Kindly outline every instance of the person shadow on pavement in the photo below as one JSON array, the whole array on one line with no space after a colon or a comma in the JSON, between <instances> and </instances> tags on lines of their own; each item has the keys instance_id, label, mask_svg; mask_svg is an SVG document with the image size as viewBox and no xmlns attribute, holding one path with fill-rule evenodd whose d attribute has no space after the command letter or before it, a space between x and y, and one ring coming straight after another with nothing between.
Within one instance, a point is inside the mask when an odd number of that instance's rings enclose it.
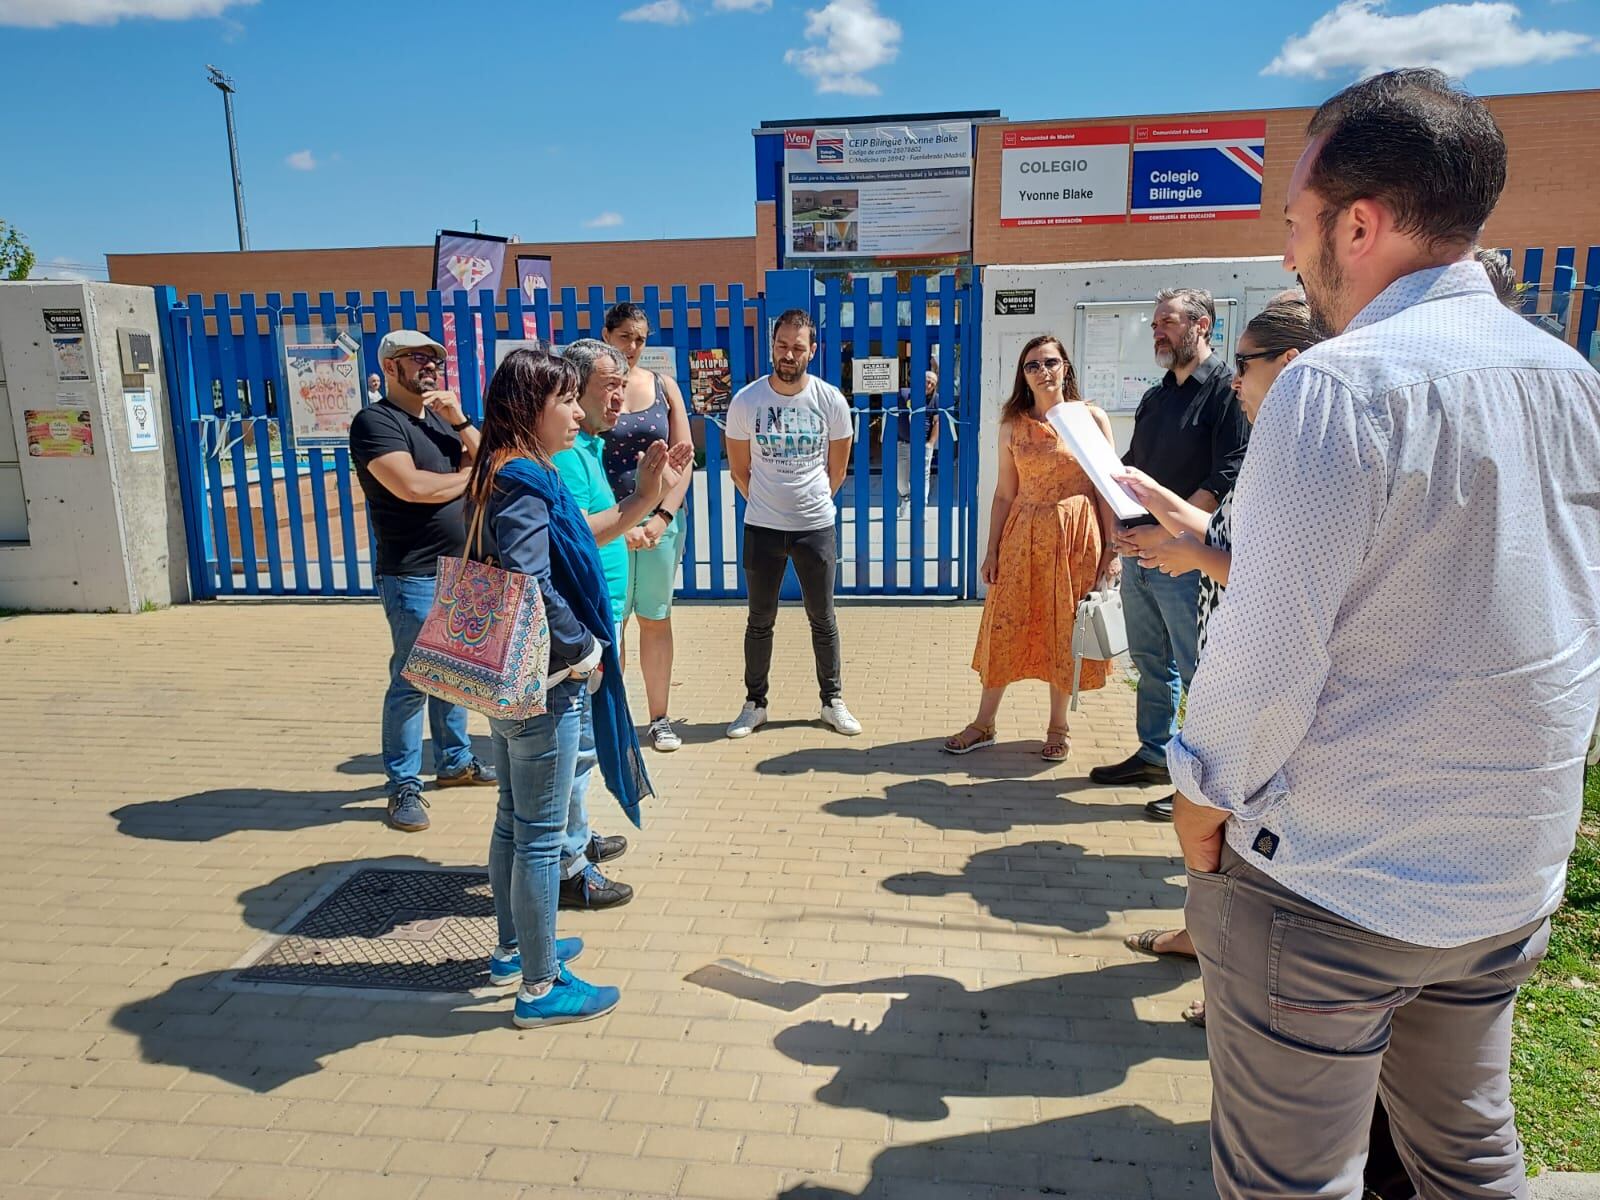
<instances>
[{"instance_id":1,"label":"person shadow on pavement","mask_svg":"<svg viewBox=\"0 0 1600 1200\"><path fill-rule=\"evenodd\" d=\"M908 1121L937 1121L949 1116L952 1097L1079 1097L1113 1089L1127 1080L1130 1069L1152 1059L1202 1062L1206 1056L1204 1034L1181 1024L1141 1020L1135 1010L1135 999L1163 994L1184 985L1183 975L1168 963L1140 962L980 988L938 975L900 975L847 983L818 984L774 978L724 960L688 975L691 982L769 1007L793 1012L831 997L890 995L889 1006L875 1026L812 1019L779 1032L772 1045L797 1063L837 1068L833 1078L818 1090L815 1099L830 1106L865 1110Z\"/></svg>"},{"instance_id":2,"label":"person shadow on pavement","mask_svg":"<svg viewBox=\"0 0 1600 1200\"><path fill-rule=\"evenodd\" d=\"M396 1035L448 1038L508 1027L509 991L480 996L467 992L431 994L420 1001L415 993L324 986L313 989L250 985L239 980L240 970L204 972L181 979L160 993L122 1006L111 1018L115 1028L138 1036L142 1061L180 1067L258 1092L269 1092L291 1081L321 1071L323 1060L360 1045ZM283 929L309 902L359 870L444 870L444 865L414 856L330 862L292 871L239 894L245 923L264 932ZM326 976L361 981L369 976L372 964L353 958L318 965ZM472 974L468 986L487 987L487 949Z\"/></svg>"},{"instance_id":3,"label":"person shadow on pavement","mask_svg":"<svg viewBox=\"0 0 1600 1200\"><path fill-rule=\"evenodd\" d=\"M1125 822L1143 816L1140 804L1076 803L1063 795L1063 780L1001 780L979 783L950 783L936 779L914 779L890 784L877 794L831 800L822 805L824 811L836 816L865 819L892 817L911 818L939 830L997 835L1025 827Z\"/></svg>"},{"instance_id":4,"label":"person shadow on pavement","mask_svg":"<svg viewBox=\"0 0 1600 1200\"><path fill-rule=\"evenodd\" d=\"M1006 1194L1095 1197L1153 1195L1160 1197L1199 1196L1210 1193L1208 1124L1204 1121L1177 1123L1161 1117L1142 1106L1125 1104L1079 1115L1058 1118L1031 1125L949 1137L924 1143L886 1148L873 1161L871 1179L861 1192L847 1192L828 1185L803 1183L783 1191L776 1200L894 1200L935 1193L940 1185L1005 1190Z\"/></svg>"},{"instance_id":5,"label":"person shadow on pavement","mask_svg":"<svg viewBox=\"0 0 1600 1200\"><path fill-rule=\"evenodd\" d=\"M377 783L351 791L326 790L298 791L277 788L248 786L217 788L167 799L138 802L115 809L109 814L118 821L118 833L137 838L181 842L208 842L246 831L289 832L334 825L354 820L383 822L386 812L381 756L373 754L352 757L336 768L341 775L377 775ZM476 738L475 753L488 762L488 742ZM432 762L430 745L424 742L424 762Z\"/></svg>"},{"instance_id":6,"label":"person shadow on pavement","mask_svg":"<svg viewBox=\"0 0 1600 1200\"><path fill-rule=\"evenodd\" d=\"M896 895L922 897L968 895L992 915L1003 920L1054 927L1081 934L1102 928L1110 917L1126 910L1182 909L1187 890L1165 877L1182 874L1182 866L1151 856L1091 854L1076 844L1038 840L978 851L956 875L923 870L895 875L883 880L884 889Z\"/></svg>"}]
</instances>

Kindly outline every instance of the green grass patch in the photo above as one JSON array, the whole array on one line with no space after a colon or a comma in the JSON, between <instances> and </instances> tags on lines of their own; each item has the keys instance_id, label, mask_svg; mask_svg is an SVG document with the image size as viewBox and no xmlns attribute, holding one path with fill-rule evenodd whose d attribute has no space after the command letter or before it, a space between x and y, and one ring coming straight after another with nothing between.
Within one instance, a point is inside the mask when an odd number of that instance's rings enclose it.
<instances>
[{"instance_id":1,"label":"green grass patch","mask_svg":"<svg viewBox=\"0 0 1600 1200\"><path fill-rule=\"evenodd\" d=\"M1545 1170L1600 1171L1600 768L1591 768L1585 775L1583 818L1569 869L1566 902L1553 918L1550 952L1520 996L1515 1020L1512 1065L1513 1094L1530 1165Z\"/></svg>"}]
</instances>

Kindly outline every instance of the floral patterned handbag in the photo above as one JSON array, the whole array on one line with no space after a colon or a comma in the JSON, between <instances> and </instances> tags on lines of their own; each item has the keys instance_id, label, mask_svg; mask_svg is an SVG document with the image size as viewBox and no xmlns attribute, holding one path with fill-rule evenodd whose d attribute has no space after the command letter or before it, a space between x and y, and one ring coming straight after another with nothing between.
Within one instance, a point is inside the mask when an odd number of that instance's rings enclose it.
<instances>
[{"instance_id":1,"label":"floral patterned handbag","mask_svg":"<svg viewBox=\"0 0 1600 1200\"><path fill-rule=\"evenodd\" d=\"M543 601L535 578L465 557L441 556L438 560L436 595L431 609L402 670L403 677L422 692L498 719L519 720L545 713L550 649L549 629ZM481 542L483 510L478 509L468 543Z\"/></svg>"}]
</instances>

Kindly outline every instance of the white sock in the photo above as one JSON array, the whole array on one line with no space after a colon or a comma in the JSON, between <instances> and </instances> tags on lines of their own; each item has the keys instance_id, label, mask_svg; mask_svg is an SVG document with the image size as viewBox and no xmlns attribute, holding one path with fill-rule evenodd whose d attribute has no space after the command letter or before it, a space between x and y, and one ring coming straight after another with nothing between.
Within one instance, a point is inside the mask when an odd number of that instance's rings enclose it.
<instances>
[{"instance_id":1,"label":"white sock","mask_svg":"<svg viewBox=\"0 0 1600 1200\"><path fill-rule=\"evenodd\" d=\"M553 979L539 984L531 984L524 982L519 991L519 999L534 1000L542 997L549 993L553 984Z\"/></svg>"},{"instance_id":2,"label":"white sock","mask_svg":"<svg viewBox=\"0 0 1600 1200\"><path fill-rule=\"evenodd\" d=\"M498 961L503 962L508 961L519 954L518 948L514 947L509 948L503 947L497 947L493 953L493 958Z\"/></svg>"}]
</instances>

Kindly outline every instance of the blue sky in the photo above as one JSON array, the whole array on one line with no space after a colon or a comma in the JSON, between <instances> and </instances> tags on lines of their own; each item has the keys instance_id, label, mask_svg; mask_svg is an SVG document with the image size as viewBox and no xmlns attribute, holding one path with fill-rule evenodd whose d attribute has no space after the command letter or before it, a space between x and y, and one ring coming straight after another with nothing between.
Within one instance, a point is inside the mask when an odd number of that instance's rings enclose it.
<instances>
[{"instance_id":1,"label":"blue sky","mask_svg":"<svg viewBox=\"0 0 1600 1200\"><path fill-rule=\"evenodd\" d=\"M529 241L739 235L753 232L752 128L764 119L995 108L1015 120L1315 103L1367 69L1431 60L1445 66L1483 94L1591 87L1600 79L1600 0L1434 3L1423 0L1230 0L1199 6L1041 0L977 4L964 0L584 0L580 3L364 0L329 6L275 0L0 0L1 218L20 226L39 256L38 274L103 276L103 253L236 248L221 98L204 80L209 62L233 75L252 248L427 243L438 227L481 228Z\"/></svg>"}]
</instances>

